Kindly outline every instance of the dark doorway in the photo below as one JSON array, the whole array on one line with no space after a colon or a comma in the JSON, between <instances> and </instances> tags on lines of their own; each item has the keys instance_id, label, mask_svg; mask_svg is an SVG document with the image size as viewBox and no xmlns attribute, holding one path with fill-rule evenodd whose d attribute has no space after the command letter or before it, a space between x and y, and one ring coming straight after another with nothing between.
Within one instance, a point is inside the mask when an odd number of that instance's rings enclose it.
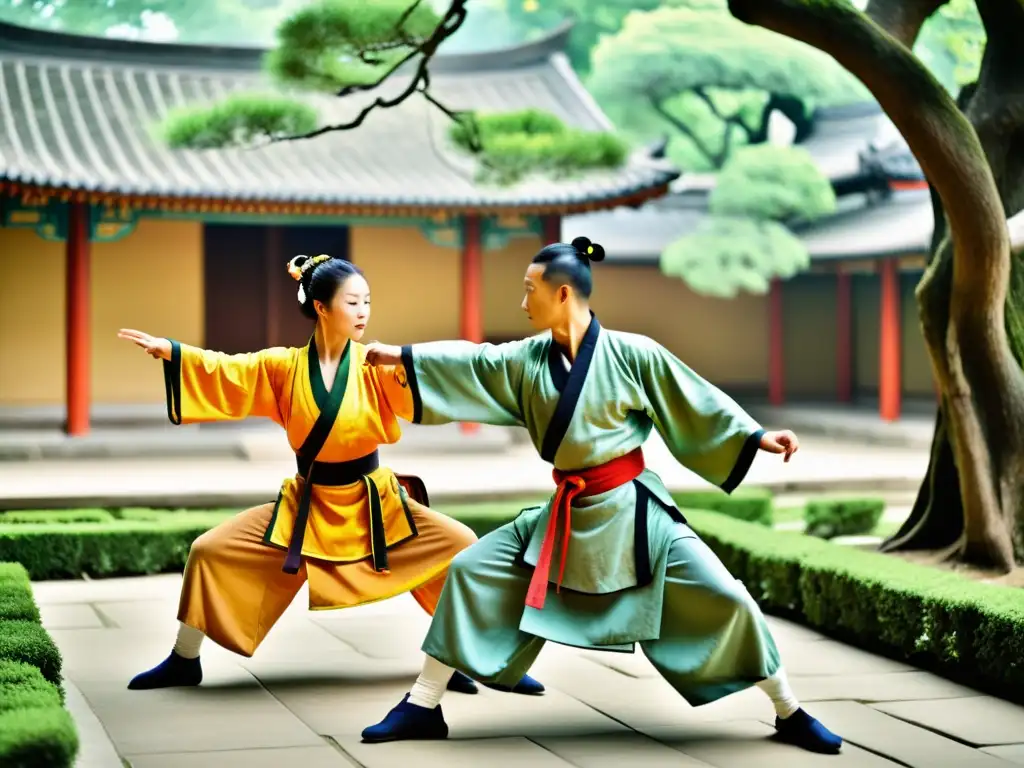
<instances>
[{"instance_id":1,"label":"dark doorway","mask_svg":"<svg viewBox=\"0 0 1024 768\"><path fill-rule=\"evenodd\" d=\"M303 316L297 305L297 283L287 274L286 264L296 254L327 254L348 259L350 247L349 231L347 226L300 226L294 227L218 224L205 224L204 229L205 322L207 348L230 353L251 352L270 346L303 346L312 332L313 322Z\"/></svg>"}]
</instances>

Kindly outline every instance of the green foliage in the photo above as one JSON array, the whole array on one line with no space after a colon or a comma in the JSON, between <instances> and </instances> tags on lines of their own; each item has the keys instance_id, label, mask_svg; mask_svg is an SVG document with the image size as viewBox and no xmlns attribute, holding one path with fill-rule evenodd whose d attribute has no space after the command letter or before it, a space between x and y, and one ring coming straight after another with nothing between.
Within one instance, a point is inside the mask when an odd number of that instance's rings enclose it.
<instances>
[{"instance_id":1,"label":"green foliage","mask_svg":"<svg viewBox=\"0 0 1024 768\"><path fill-rule=\"evenodd\" d=\"M1024 698L1024 591L971 581L946 571L915 565L891 556L839 547L805 535L765 531L761 526L696 511L688 516L691 524L734 575L744 582L754 598L767 610L788 615L853 644L930 668L969 684L1019 701Z\"/></svg>"},{"instance_id":2,"label":"green foliage","mask_svg":"<svg viewBox=\"0 0 1024 768\"><path fill-rule=\"evenodd\" d=\"M19 581L2 581L0 585L0 621L17 620L40 621L40 615L30 589L23 583Z\"/></svg>"},{"instance_id":3,"label":"green foliage","mask_svg":"<svg viewBox=\"0 0 1024 768\"><path fill-rule=\"evenodd\" d=\"M698 293L724 298L734 297L741 291L764 294L774 278L786 279L809 267L810 256L802 241L779 222L798 220L808 221L833 213L837 205L834 190L807 152L801 148L758 145L744 148L734 154L720 174L709 200L710 216L700 221L695 231L670 244L661 256L660 264L663 274L679 277Z\"/></svg>"},{"instance_id":4,"label":"green foliage","mask_svg":"<svg viewBox=\"0 0 1024 768\"><path fill-rule=\"evenodd\" d=\"M26 709L50 706L62 706L62 701L59 689L44 678L38 668L24 662L8 661L0 661L0 714L15 709Z\"/></svg>"},{"instance_id":5,"label":"green foliage","mask_svg":"<svg viewBox=\"0 0 1024 768\"><path fill-rule=\"evenodd\" d=\"M0 512L0 525L25 524L32 524L54 522L68 523L73 522L109 522L115 519L109 511L102 509L81 509L79 510L31 510Z\"/></svg>"},{"instance_id":6,"label":"green foliage","mask_svg":"<svg viewBox=\"0 0 1024 768\"><path fill-rule=\"evenodd\" d=\"M74 765L79 747L78 737L72 717L62 706L43 705L38 707L13 709L0 713L0 764L8 768L70 768Z\"/></svg>"},{"instance_id":7,"label":"green foliage","mask_svg":"<svg viewBox=\"0 0 1024 768\"><path fill-rule=\"evenodd\" d=\"M796 122L806 122L814 104L857 101L867 99L867 91L828 55L795 40L735 20L722 5L714 3L699 7L667 7L627 15L620 32L603 38L593 51L593 69L588 84L606 110L628 134L647 140L668 130L678 144L686 145L692 158L684 167L691 170L720 169L734 146L765 141L767 134L765 107L769 96L797 99L803 107L788 116Z\"/></svg>"},{"instance_id":8,"label":"green foliage","mask_svg":"<svg viewBox=\"0 0 1024 768\"><path fill-rule=\"evenodd\" d=\"M164 514L154 521L128 519L105 523L53 523L0 525L0 560L15 560L23 564L34 579L80 578L83 574L98 577L152 574L180 570L186 562L191 544L202 533L226 519L226 513L181 512Z\"/></svg>"},{"instance_id":9,"label":"green foliage","mask_svg":"<svg viewBox=\"0 0 1024 768\"><path fill-rule=\"evenodd\" d=\"M798 147L776 147L769 144L743 148L735 153L720 175L709 199L709 210L713 216L739 217L786 222L796 219L813 220L835 213L837 201L833 188L807 151Z\"/></svg>"},{"instance_id":10,"label":"green foliage","mask_svg":"<svg viewBox=\"0 0 1024 768\"><path fill-rule=\"evenodd\" d=\"M700 221L695 231L671 243L660 256L660 268L665 275L682 278L695 292L714 297L731 298L743 291L756 294L766 293L772 277L788 278L809 267L810 257L802 241L782 225L772 221L712 216Z\"/></svg>"},{"instance_id":11,"label":"green foliage","mask_svg":"<svg viewBox=\"0 0 1024 768\"><path fill-rule=\"evenodd\" d=\"M591 56L594 48L604 36L615 34L621 29L626 16L635 11L651 11L663 7L673 7L726 12L726 0L602 0L598 2L591 0L537 0L536 4L525 0L499 0L506 10L509 25L518 30L522 30L524 37L535 37L544 34L568 19L574 20L574 26L567 50L567 54L575 70L583 76L591 69Z\"/></svg>"},{"instance_id":12,"label":"green foliage","mask_svg":"<svg viewBox=\"0 0 1024 768\"><path fill-rule=\"evenodd\" d=\"M308 89L335 92L345 87L370 85L381 81L400 60L416 52L418 46L435 31L441 19L428 2L414 4L413 0L375 0L371 3L357 0L322 0L299 11L282 23L277 31L278 45L267 58L267 69L279 81ZM401 24L403 14L409 7L413 9Z\"/></svg>"},{"instance_id":13,"label":"green foliage","mask_svg":"<svg viewBox=\"0 0 1024 768\"><path fill-rule=\"evenodd\" d=\"M975 0L950 0L926 21L914 46L915 54L951 93L957 93L961 87L976 80L979 74L986 41L986 36Z\"/></svg>"},{"instance_id":14,"label":"green foliage","mask_svg":"<svg viewBox=\"0 0 1024 768\"><path fill-rule=\"evenodd\" d=\"M809 502L805 508L805 534L820 538L829 539L839 536L869 534L878 526L885 509L885 500L872 498L822 499Z\"/></svg>"},{"instance_id":15,"label":"green foliage","mask_svg":"<svg viewBox=\"0 0 1024 768\"><path fill-rule=\"evenodd\" d=\"M162 127L164 141L171 147L177 149L206 149L248 146L255 142L303 135L316 130L318 123L317 113L311 106L296 100L274 95L234 94L215 104L185 107L170 114Z\"/></svg>"},{"instance_id":16,"label":"green foliage","mask_svg":"<svg viewBox=\"0 0 1024 768\"><path fill-rule=\"evenodd\" d=\"M515 112L484 115L468 114L451 126L449 134L454 144L464 151L476 154L480 158L482 179L506 183L514 182L531 173L540 172L557 178L570 176L581 171L619 167L626 160L628 149L625 143L614 134L603 132L589 132L568 127L554 115L536 110L524 110ZM480 150L474 152L474 138Z\"/></svg>"},{"instance_id":17,"label":"green foliage","mask_svg":"<svg viewBox=\"0 0 1024 768\"><path fill-rule=\"evenodd\" d=\"M46 631L36 620L1 620L0 625L0 661L10 661L27 663L39 669L45 679L57 686L61 684L61 673L62 661L59 651Z\"/></svg>"},{"instance_id":18,"label":"green foliage","mask_svg":"<svg viewBox=\"0 0 1024 768\"><path fill-rule=\"evenodd\" d=\"M78 749L77 734L72 719L63 707L63 692L60 687L62 661L59 651L50 636L42 627L26 569L21 564L0 562L0 765L16 768L69 768L74 764Z\"/></svg>"},{"instance_id":19,"label":"green foliage","mask_svg":"<svg viewBox=\"0 0 1024 768\"><path fill-rule=\"evenodd\" d=\"M763 526L772 527L774 523L773 497L770 491L762 489L740 489L731 494L727 494L721 490L678 492L671 495L684 515L688 514L687 510L695 509L717 512L733 518L759 524Z\"/></svg>"}]
</instances>

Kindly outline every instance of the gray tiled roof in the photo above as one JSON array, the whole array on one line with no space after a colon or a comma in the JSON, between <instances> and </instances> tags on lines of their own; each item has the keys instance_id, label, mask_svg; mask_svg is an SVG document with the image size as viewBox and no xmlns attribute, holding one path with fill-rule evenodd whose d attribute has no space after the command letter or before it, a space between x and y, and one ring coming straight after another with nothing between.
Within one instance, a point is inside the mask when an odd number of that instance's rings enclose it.
<instances>
[{"instance_id":1,"label":"gray tiled roof","mask_svg":"<svg viewBox=\"0 0 1024 768\"><path fill-rule=\"evenodd\" d=\"M376 111L359 129L247 150L171 151L163 146L152 130L169 110L182 104L220 99L231 92L268 88L258 68L261 50L143 43L41 32L0 24L0 180L45 187L127 195L374 207L517 208L532 210L587 210L656 195L679 174L669 164L638 154L619 170L595 172L573 180L528 179L511 187L477 184L473 159L452 148L447 139L448 118L416 96L394 109ZM569 28L563 28L539 41L497 52L439 56L432 67L432 91L454 109L509 110L532 107L553 112L568 124L587 130L607 129L610 124L576 78L562 52ZM312 97L324 121L340 122L354 115L368 99L404 85L397 76L376 92L344 98Z\"/></svg>"},{"instance_id":2,"label":"gray tiled roof","mask_svg":"<svg viewBox=\"0 0 1024 768\"><path fill-rule=\"evenodd\" d=\"M934 226L930 197L927 189L893 193L883 200L874 200L866 195L848 195L841 200L842 208L834 215L797 231L814 260L875 258L894 255L926 253L929 248ZM633 211L625 208L565 217L562 224L563 239L584 235L605 247L607 263L630 264L657 264L661 254L670 243L694 231L707 212L698 208L671 208L666 200L658 200Z\"/></svg>"},{"instance_id":3,"label":"gray tiled roof","mask_svg":"<svg viewBox=\"0 0 1024 768\"><path fill-rule=\"evenodd\" d=\"M923 175L909 148L888 117L875 101L816 109L812 134L798 145L812 156L824 175L834 183L860 177L866 172L865 162L877 162L881 170L896 178L923 179Z\"/></svg>"}]
</instances>

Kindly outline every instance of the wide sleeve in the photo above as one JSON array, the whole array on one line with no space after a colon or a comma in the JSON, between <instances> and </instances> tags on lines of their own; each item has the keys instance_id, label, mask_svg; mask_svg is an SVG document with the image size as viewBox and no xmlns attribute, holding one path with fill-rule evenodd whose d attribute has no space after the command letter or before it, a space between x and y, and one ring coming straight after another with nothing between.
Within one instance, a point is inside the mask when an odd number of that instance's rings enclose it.
<instances>
[{"instance_id":1,"label":"wide sleeve","mask_svg":"<svg viewBox=\"0 0 1024 768\"><path fill-rule=\"evenodd\" d=\"M164 360L164 374L169 420L175 424L244 419L250 416L267 417L283 425L278 396L292 357L286 348L273 348L258 352L233 355L201 349L171 340L172 348L171 360Z\"/></svg>"},{"instance_id":2,"label":"wide sleeve","mask_svg":"<svg viewBox=\"0 0 1024 768\"><path fill-rule=\"evenodd\" d=\"M646 412L674 457L686 468L728 493L736 489L745 477L757 453L764 429L731 398L701 377L662 346L652 342L635 350L637 371L644 392Z\"/></svg>"},{"instance_id":3,"label":"wide sleeve","mask_svg":"<svg viewBox=\"0 0 1024 768\"><path fill-rule=\"evenodd\" d=\"M524 426L521 398L524 370L527 359L526 341L510 342L498 345L473 343L465 341L439 341L403 346L402 358L413 400L413 422L434 425L457 421L471 422L505 426Z\"/></svg>"},{"instance_id":4,"label":"wide sleeve","mask_svg":"<svg viewBox=\"0 0 1024 768\"><path fill-rule=\"evenodd\" d=\"M414 414L414 404L412 392L409 386L407 373L403 365L376 366L376 385L379 393L388 407L397 417L406 421L412 421Z\"/></svg>"}]
</instances>

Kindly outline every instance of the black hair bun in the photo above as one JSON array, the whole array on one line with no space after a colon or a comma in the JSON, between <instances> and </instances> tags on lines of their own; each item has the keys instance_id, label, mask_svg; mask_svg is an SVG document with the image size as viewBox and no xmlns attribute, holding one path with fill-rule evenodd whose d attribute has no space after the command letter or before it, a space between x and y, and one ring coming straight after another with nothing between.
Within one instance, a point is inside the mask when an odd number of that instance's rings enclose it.
<instances>
[{"instance_id":1,"label":"black hair bun","mask_svg":"<svg viewBox=\"0 0 1024 768\"><path fill-rule=\"evenodd\" d=\"M582 260L589 262L599 262L604 260L605 256L605 252L602 246L591 242L587 237L577 237L572 240L572 246L576 249L579 256Z\"/></svg>"}]
</instances>

